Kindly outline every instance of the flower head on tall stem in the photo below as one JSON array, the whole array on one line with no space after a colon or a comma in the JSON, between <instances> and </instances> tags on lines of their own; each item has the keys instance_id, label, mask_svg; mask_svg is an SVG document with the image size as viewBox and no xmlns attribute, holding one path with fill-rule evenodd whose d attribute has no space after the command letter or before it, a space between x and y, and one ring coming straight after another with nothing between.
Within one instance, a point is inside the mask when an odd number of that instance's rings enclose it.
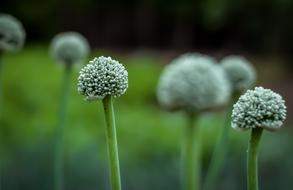
<instances>
[{"instance_id":1,"label":"flower head on tall stem","mask_svg":"<svg viewBox=\"0 0 293 190\"><path fill-rule=\"evenodd\" d=\"M63 79L63 83L61 88L61 92L58 115L57 119L56 142L54 160L54 182L55 190L62 190L64 187L63 183L64 183L63 159L64 145L65 120L66 116L66 109L68 100L71 74L73 64L81 62L89 53L89 46L87 41L81 34L74 32L64 32L56 35L51 42L50 53L54 59L58 62L65 64L65 69Z\"/></svg>"},{"instance_id":2,"label":"flower head on tall stem","mask_svg":"<svg viewBox=\"0 0 293 190\"><path fill-rule=\"evenodd\" d=\"M65 63L67 64L80 63L89 53L90 49L89 44L85 37L84 37L80 34L76 32L65 32L63 33L57 34L53 39L50 46L50 50L51 54L57 62Z\"/></svg>"},{"instance_id":3,"label":"flower head on tall stem","mask_svg":"<svg viewBox=\"0 0 293 190\"><path fill-rule=\"evenodd\" d=\"M182 110L187 113L188 123L184 129L182 145L182 169L183 173L182 180L183 189L188 190L196 190L200 189L200 172L201 168L200 159L201 146L200 133L200 126L194 127L194 122L198 117L201 112L215 108L223 105L230 99L231 90L229 82L221 66L218 65L214 59L208 56L196 53L197 54L185 54L173 60L170 64L166 66L161 75L157 90L157 95L160 105L166 109L172 111Z\"/></svg>"},{"instance_id":4,"label":"flower head on tall stem","mask_svg":"<svg viewBox=\"0 0 293 190\"><path fill-rule=\"evenodd\" d=\"M23 26L19 20L12 16L7 14L0 14L0 52L3 51L3 52L8 51L15 51L19 50L23 47L25 40L26 34L24 29Z\"/></svg>"},{"instance_id":5,"label":"flower head on tall stem","mask_svg":"<svg viewBox=\"0 0 293 190\"><path fill-rule=\"evenodd\" d=\"M221 60L221 65L225 72L230 83L232 89L232 93L230 102L227 107L227 110L225 116L223 128L214 149L208 170L205 182L205 190L213 190L217 188L217 183L220 177L220 173L225 159L229 144L228 141L230 125L231 125L231 118L232 106L239 97L239 95L248 89L253 86L256 80L256 72L253 66L245 57L232 55L226 57Z\"/></svg>"},{"instance_id":6,"label":"flower head on tall stem","mask_svg":"<svg viewBox=\"0 0 293 190\"><path fill-rule=\"evenodd\" d=\"M102 100L104 109L106 123L107 125L106 132L110 170L110 174L111 184L112 190L121 190L121 184L119 163L118 148L116 133L116 129L114 111L112 97L116 98L122 96L126 91L128 87L128 73L124 66L117 61L109 57L102 56L98 58L95 58L87 65L81 70L78 79L78 93L86 97L84 98L89 101L95 101Z\"/></svg>"},{"instance_id":7,"label":"flower head on tall stem","mask_svg":"<svg viewBox=\"0 0 293 190\"><path fill-rule=\"evenodd\" d=\"M3 102L2 97L3 91L2 86L3 74L2 76L3 70L3 64L2 59L3 53L8 52L18 51L18 50L22 49L23 45L24 45L26 33L20 21L14 17L10 15L6 14L0 14L0 125L2 122L2 118ZM2 150L0 150L0 190L2 186L1 176L2 170Z\"/></svg>"},{"instance_id":8,"label":"flower head on tall stem","mask_svg":"<svg viewBox=\"0 0 293 190\"><path fill-rule=\"evenodd\" d=\"M3 53L8 52L16 51L21 50L24 44L26 34L24 29L23 26L19 20L12 16L7 14L0 14L0 124L2 121L2 115L3 105L2 96L3 92L2 85L2 80L3 74L2 76L3 70L2 72L3 64L2 59ZM0 155L0 190L1 188L1 177L2 163L2 159Z\"/></svg>"},{"instance_id":9,"label":"flower head on tall stem","mask_svg":"<svg viewBox=\"0 0 293 190\"><path fill-rule=\"evenodd\" d=\"M264 129L271 131L277 130L281 128L286 117L286 109L285 102L282 97L278 94L269 89L265 89L262 87L255 87L255 90L249 90L243 95L239 99L235 105L232 114L232 127L236 129L245 130L251 129L251 137L249 143L247 154L247 184L248 190L258 190L258 177L257 156L259 144L263 130Z\"/></svg>"}]
</instances>

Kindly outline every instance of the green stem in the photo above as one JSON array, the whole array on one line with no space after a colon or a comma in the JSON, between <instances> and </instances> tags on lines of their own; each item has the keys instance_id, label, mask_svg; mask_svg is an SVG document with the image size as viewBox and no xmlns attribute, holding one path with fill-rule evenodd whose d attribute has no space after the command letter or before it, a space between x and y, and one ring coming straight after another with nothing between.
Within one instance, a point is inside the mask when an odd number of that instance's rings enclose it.
<instances>
[{"instance_id":1,"label":"green stem","mask_svg":"<svg viewBox=\"0 0 293 190\"><path fill-rule=\"evenodd\" d=\"M117 142L116 131L115 120L113 104L111 96L106 96L103 100L103 104L105 116L106 124L107 125L106 130L108 153L110 169L110 174L111 184L112 190L121 190L120 172L119 165L118 147Z\"/></svg>"},{"instance_id":2,"label":"green stem","mask_svg":"<svg viewBox=\"0 0 293 190\"><path fill-rule=\"evenodd\" d=\"M200 164L201 166L200 159L200 149L201 145L200 140L200 128L199 126L195 127L194 124L196 119L197 119L195 115L194 114L190 114L188 118L188 123L185 128L184 133L183 139L182 154L182 174L183 190L199 190L200 188Z\"/></svg>"},{"instance_id":3,"label":"green stem","mask_svg":"<svg viewBox=\"0 0 293 190\"><path fill-rule=\"evenodd\" d=\"M250 190L258 190L258 173L257 160L257 156L259 144L261 137L263 129L259 127L257 127L252 129L249 144L247 156L247 189Z\"/></svg>"},{"instance_id":4,"label":"green stem","mask_svg":"<svg viewBox=\"0 0 293 190\"><path fill-rule=\"evenodd\" d=\"M3 63L2 58L2 54L3 54L0 50L0 130L1 134L0 135L0 139L4 139L2 137L3 133L2 135L2 129L1 124L2 126L2 112L3 108L2 110L3 105L2 100L2 93L3 95L2 89L3 91L2 86L2 80L3 82L2 77L3 77L2 74ZM2 156L3 150L2 151L2 146L0 145L1 150L0 151L0 190L2 189L2 165L3 163L2 158L3 160Z\"/></svg>"},{"instance_id":5,"label":"green stem","mask_svg":"<svg viewBox=\"0 0 293 190\"><path fill-rule=\"evenodd\" d=\"M0 122L2 122L2 112L3 108L2 110L3 105L2 101L3 91L2 93L3 89L2 85L3 81L3 75L2 77L3 71L2 72L3 67L2 54L0 50L0 117L1 121Z\"/></svg>"},{"instance_id":6,"label":"green stem","mask_svg":"<svg viewBox=\"0 0 293 190\"><path fill-rule=\"evenodd\" d=\"M67 101L69 92L70 82L71 68L72 68L71 64L66 64L66 67L64 72L62 88L61 89L61 94L60 98L58 114L57 119L57 126L55 147L54 168L54 189L57 190L63 190L64 188L64 136L64 132L66 113Z\"/></svg>"},{"instance_id":7,"label":"green stem","mask_svg":"<svg viewBox=\"0 0 293 190\"><path fill-rule=\"evenodd\" d=\"M208 166L207 174L205 182L204 187L205 190L213 190L217 189L218 182L221 170L222 170L224 161L226 156L229 144L228 143L229 131L231 124L231 113L233 108L234 98L229 105L226 113L225 116L224 124L220 135L215 146L215 148L212 155L209 167Z\"/></svg>"}]
</instances>

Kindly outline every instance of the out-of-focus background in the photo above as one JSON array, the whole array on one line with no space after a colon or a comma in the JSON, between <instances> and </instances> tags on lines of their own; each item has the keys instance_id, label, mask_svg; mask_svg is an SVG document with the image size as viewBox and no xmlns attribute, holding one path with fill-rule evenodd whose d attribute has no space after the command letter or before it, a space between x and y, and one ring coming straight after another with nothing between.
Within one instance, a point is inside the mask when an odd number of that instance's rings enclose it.
<instances>
[{"instance_id":1,"label":"out-of-focus background","mask_svg":"<svg viewBox=\"0 0 293 190\"><path fill-rule=\"evenodd\" d=\"M234 54L244 55L254 64L258 73L258 85L270 88L284 96L289 109L285 127L276 133L265 132L262 142L260 157L260 189L270 190L293 189L293 147L292 114L293 100L290 99L293 93L291 64L293 60L293 0L270 0L264 1L242 0L200 0L196 1L186 0L99 0L48 0L0 0L0 12L12 14L22 22L27 32L27 42L22 52L5 54L3 60L5 64L3 69L4 89L3 118L1 122L0 144L3 161L2 184L4 190L52 190L52 173L54 136L56 128L56 118L63 66L55 63L48 53L48 45L53 36L60 32L72 30L82 33L89 41L93 51L87 61L98 55L109 55L124 63L129 73L129 88L126 94L115 102L122 180L124 189L131 190L180 190L180 147L182 126L186 123L182 113L168 113L160 109L156 100L156 86L162 68L175 57L185 52L200 52L213 56L219 60L227 55ZM65 153L65 188L72 190L80 190L109 189L107 158L104 129L105 125L101 103L97 102L87 103L77 94L76 85L78 73L80 66L76 66L72 78L68 112L66 122ZM246 148L250 132L238 132L231 129L229 150L217 189L246 190ZM212 151L223 123L224 111L213 114L205 114L200 121L204 132L203 143L204 147L203 158L203 181Z\"/></svg>"}]
</instances>

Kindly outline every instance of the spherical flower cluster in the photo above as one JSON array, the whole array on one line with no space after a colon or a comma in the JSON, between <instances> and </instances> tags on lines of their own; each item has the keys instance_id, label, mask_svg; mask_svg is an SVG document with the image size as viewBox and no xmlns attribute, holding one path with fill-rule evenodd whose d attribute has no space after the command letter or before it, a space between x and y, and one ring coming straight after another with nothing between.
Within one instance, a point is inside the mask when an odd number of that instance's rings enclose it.
<instances>
[{"instance_id":1,"label":"spherical flower cluster","mask_svg":"<svg viewBox=\"0 0 293 190\"><path fill-rule=\"evenodd\" d=\"M245 58L241 56L228 56L221 61L221 63L231 83L232 87L235 91L240 91L246 90L251 87L255 83L256 79L256 73L254 68L250 62Z\"/></svg>"},{"instance_id":2,"label":"spherical flower cluster","mask_svg":"<svg viewBox=\"0 0 293 190\"><path fill-rule=\"evenodd\" d=\"M17 19L10 15L4 14L0 14L0 51L14 51L19 50L23 47L25 39L26 33L25 35L25 31L20 21L17 20Z\"/></svg>"},{"instance_id":3,"label":"spherical flower cluster","mask_svg":"<svg viewBox=\"0 0 293 190\"><path fill-rule=\"evenodd\" d=\"M238 101L234 106L232 114L232 127L236 129L246 130L252 128L261 127L272 131L278 129L282 126L284 121L286 117L286 109L285 102L280 95L268 89L265 89L261 87L255 87L255 90L248 90L245 94L240 97Z\"/></svg>"},{"instance_id":4,"label":"spherical flower cluster","mask_svg":"<svg viewBox=\"0 0 293 190\"><path fill-rule=\"evenodd\" d=\"M123 65L118 62L119 61L114 60L109 57L104 57L102 56L98 58L95 58L87 65L82 69L81 68L80 74L78 80L78 92L86 97L86 100L92 101L93 100L102 100L105 96L109 95L114 97L118 97L124 94L128 87L128 73Z\"/></svg>"},{"instance_id":5,"label":"spherical flower cluster","mask_svg":"<svg viewBox=\"0 0 293 190\"><path fill-rule=\"evenodd\" d=\"M212 108L223 105L229 100L231 92L229 83L223 70L220 66L215 63L215 60L209 57L198 54L184 54L167 65L163 71L160 78L157 90L157 95L159 103L165 108L169 110L177 110L182 109L191 112L196 112Z\"/></svg>"},{"instance_id":6,"label":"spherical flower cluster","mask_svg":"<svg viewBox=\"0 0 293 190\"><path fill-rule=\"evenodd\" d=\"M52 55L56 60L56 61L68 64L78 63L82 61L88 54L90 50L88 42L81 34L74 32L66 32L58 34L53 38L53 39L51 43L50 51Z\"/></svg>"}]
</instances>

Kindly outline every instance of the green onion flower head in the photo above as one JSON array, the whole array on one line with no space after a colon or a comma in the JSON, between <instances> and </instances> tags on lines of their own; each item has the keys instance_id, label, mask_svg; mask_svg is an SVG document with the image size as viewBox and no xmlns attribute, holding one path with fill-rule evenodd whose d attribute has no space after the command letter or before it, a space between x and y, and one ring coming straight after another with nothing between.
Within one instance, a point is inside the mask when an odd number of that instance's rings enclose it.
<instances>
[{"instance_id":1,"label":"green onion flower head","mask_svg":"<svg viewBox=\"0 0 293 190\"><path fill-rule=\"evenodd\" d=\"M55 60L62 63L70 64L79 63L85 59L85 58L89 53L90 49L89 44L85 37L84 38L81 34L74 32L66 32L58 34L53 38L53 39L51 43L50 51Z\"/></svg>"},{"instance_id":2,"label":"green onion flower head","mask_svg":"<svg viewBox=\"0 0 293 190\"><path fill-rule=\"evenodd\" d=\"M245 58L241 56L228 56L222 60L221 63L231 83L233 89L236 91L240 92L246 90L251 87L255 83L256 79L256 72L254 68L250 62Z\"/></svg>"},{"instance_id":3,"label":"green onion flower head","mask_svg":"<svg viewBox=\"0 0 293 190\"><path fill-rule=\"evenodd\" d=\"M23 47L25 40L25 35L26 37L25 31L20 21L13 17L13 16L6 14L0 14L0 51L15 51L19 50Z\"/></svg>"},{"instance_id":4,"label":"green onion flower head","mask_svg":"<svg viewBox=\"0 0 293 190\"><path fill-rule=\"evenodd\" d=\"M168 66L166 66L161 75L157 90L157 95L160 105L169 110L178 110L182 109L187 111L194 112L213 108L225 104L229 100L231 92L229 82L222 68L214 62L216 61L208 56L197 54L185 54L175 59Z\"/></svg>"},{"instance_id":5,"label":"green onion flower head","mask_svg":"<svg viewBox=\"0 0 293 190\"><path fill-rule=\"evenodd\" d=\"M286 109L285 102L282 97L278 94L269 89L265 89L262 87L255 87L255 90L249 90L243 95L242 95L234 106L232 114L232 127L236 129L245 130L252 128L260 127L269 130L273 131L278 129L282 126L284 121L286 117Z\"/></svg>"},{"instance_id":6,"label":"green onion flower head","mask_svg":"<svg viewBox=\"0 0 293 190\"><path fill-rule=\"evenodd\" d=\"M86 100L92 101L93 100L102 100L107 94L116 98L124 94L128 87L128 73L124 66L117 61L107 57L102 56L98 58L95 58L88 64L83 68L81 69L80 74L78 80L78 92L86 97Z\"/></svg>"}]
</instances>

